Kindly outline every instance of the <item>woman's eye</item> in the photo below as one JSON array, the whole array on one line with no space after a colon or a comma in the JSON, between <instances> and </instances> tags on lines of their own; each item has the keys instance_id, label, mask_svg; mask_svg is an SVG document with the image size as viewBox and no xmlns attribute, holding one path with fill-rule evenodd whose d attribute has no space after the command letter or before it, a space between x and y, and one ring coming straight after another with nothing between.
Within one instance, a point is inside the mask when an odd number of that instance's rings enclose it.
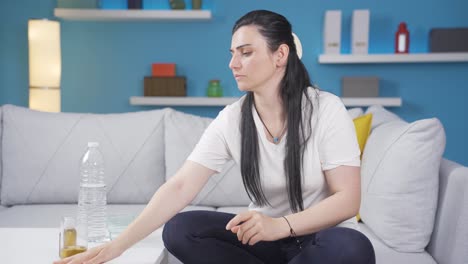
<instances>
[{"instance_id":1,"label":"woman's eye","mask_svg":"<svg viewBox=\"0 0 468 264\"><path fill-rule=\"evenodd\" d=\"M253 53L251 52L243 52L242 55L247 57L248 56L249 56Z\"/></svg>"}]
</instances>

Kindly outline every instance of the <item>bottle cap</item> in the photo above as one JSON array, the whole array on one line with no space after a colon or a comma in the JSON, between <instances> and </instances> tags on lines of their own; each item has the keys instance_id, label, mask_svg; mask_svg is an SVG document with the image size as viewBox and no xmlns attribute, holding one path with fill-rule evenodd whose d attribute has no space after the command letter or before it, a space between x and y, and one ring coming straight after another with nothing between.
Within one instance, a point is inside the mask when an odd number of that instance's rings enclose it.
<instances>
[{"instance_id":1,"label":"bottle cap","mask_svg":"<svg viewBox=\"0 0 468 264\"><path fill-rule=\"evenodd\" d=\"M99 142L88 142L88 147L99 147Z\"/></svg>"},{"instance_id":2,"label":"bottle cap","mask_svg":"<svg viewBox=\"0 0 468 264\"><path fill-rule=\"evenodd\" d=\"M75 224L75 219L72 217L63 217L62 222L63 227L64 229L68 229L75 228L76 222Z\"/></svg>"},{"instance_id":3,"label":"bottle cap","mask_svg":"<svg viewBox=\"0 0 468 264\"><path fill-rule=\"evenodd\" d=\"M400 29L398 30L406 30L407 26L408 25L404 22L402 22L400 23L398 28Z\"/></svg>"}]
</instances>

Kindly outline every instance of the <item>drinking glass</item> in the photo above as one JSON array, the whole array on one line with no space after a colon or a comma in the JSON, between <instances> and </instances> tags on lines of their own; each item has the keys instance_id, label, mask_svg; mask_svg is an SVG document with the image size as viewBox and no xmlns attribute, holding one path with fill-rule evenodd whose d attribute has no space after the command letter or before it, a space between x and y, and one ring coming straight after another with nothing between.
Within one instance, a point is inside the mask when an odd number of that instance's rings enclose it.
<instances>
[{"instance_id":1,"label":"drinking glass","mask_svg":"<svg viewBox=\"0 0 468 264\"><path fill-rule=\"evenodd\" d=\"M86 224L81 224L77 225L75 219L72 217L66 216L61 219L59 239L59 256L61 259L81 253L87 250L87 229Z\"/></svg>"}]
</instances>

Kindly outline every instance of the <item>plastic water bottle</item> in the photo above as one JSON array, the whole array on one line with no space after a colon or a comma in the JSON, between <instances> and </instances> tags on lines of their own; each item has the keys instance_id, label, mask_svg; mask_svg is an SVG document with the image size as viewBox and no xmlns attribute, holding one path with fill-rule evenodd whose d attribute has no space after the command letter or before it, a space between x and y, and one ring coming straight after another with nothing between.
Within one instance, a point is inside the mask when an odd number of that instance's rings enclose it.
<instances>
[{"instance_id":1,"label":"plastic water bottle","mask_svg":"<svg viewBox=\"0 0 468 264\"><path fill-rule=\"evenodd\" d=\"M78 206L78 224L81 225L85 224L87 226L88 236L88 242L97 242L97 243L109 240L107 225L107 215L106 211L107 195L106 185L104 181L104 161L102 153L99 150L99 143L95 142L89 142L87 151L86 151L81 160L80 173L81 177Z\"/></svg>"}]
</instances>

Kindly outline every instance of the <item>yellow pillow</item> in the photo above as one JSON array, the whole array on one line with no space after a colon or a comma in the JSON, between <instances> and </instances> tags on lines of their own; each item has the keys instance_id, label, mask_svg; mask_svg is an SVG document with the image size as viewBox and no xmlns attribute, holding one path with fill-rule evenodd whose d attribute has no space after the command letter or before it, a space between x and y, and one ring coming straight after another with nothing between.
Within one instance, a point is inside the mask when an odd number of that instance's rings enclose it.
<instances>
[{"instance_id":1,"label":"yellow pillow","mask_svg":"<svg viewBox=\"0 0 468 264\"><path fill-rule=\"evenodd\" d=\"M357 138L359 146L361 153L361 159L367 139L370 133L372 122L372 113L368 113L370 114L363 115L359 117L358 117L353 120L356 131Z\"/></svg>"},{"instance_id":2,"label":"yellow pillow","mask_svg":"<svg viewBox=\"0 0 468 264\"><path fill-rule=\"evenodd\" d=\"M358 117L354 119L353 120L356 131L357 138L359 146L361 153L361 159L362 157L363 153L366 142L368 137L370 133L372 122L372 114L370 113L365 115ZM356 215L357 221L361 221L360 215L359 213Z\"/></svg>"}]
</instances>

